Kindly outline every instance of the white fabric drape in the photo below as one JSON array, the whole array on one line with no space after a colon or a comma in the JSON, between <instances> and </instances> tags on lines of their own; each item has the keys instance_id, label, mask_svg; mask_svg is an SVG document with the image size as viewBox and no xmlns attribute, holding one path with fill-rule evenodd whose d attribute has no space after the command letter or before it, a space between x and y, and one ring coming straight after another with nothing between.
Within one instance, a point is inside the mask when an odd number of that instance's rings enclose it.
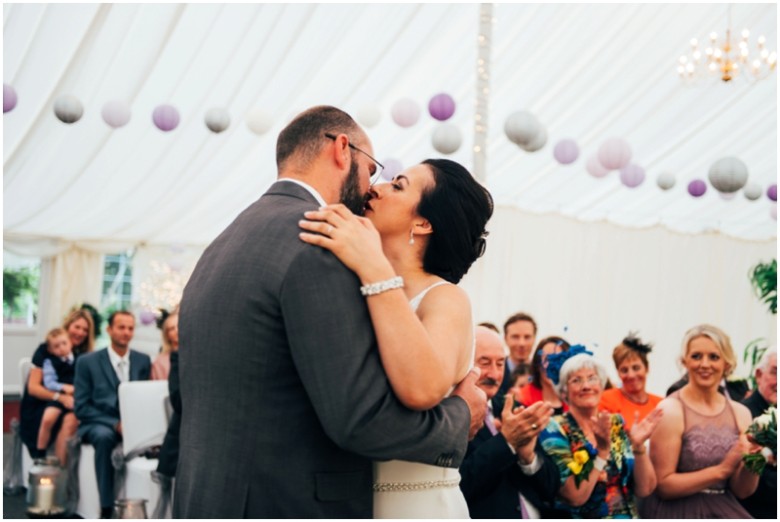
<instances>
[{"instance_id":1,"label":"white fabric drape","mask_svg":"<svg viewBox=\"0 0 780 522\"><path fill-rule=\"evenodd\" d=\"M737 373L743 375L748 369L741 364L742 350L749 341L762 336L776 344L776 319L754 295L748 277L749 268L776 257L776 241L747 242L720 235L683 235L658 227L647 229L629 229L605 223L585 223L561 216L532 214L499 206L488 226L487 251L461 283L472 298L475 322L491 321L501 328L505 319L515 312L525 311L533 315L539 326L537 341L548 335L561 335L572 343L581 343L596 349L597 356L610 372L613 382L619 383L611 358L612 350L630 330L638 331L642 339L656 342L650 357L649 391L660 394L682 374L678 364L683 334L690 327L705 322L719 326L729 334L740 364Z\"/></svg>"},{"instance_id":2,"label":"white fabric drape","mask_svg":"<svg viewBox=\"0 0 780 522\"><path fill-rule=\"evenodd\" d=\"M60 325L63 318L73 306L86 302L98 307L100 303L102 285L103 265L103 254L89 251L76 247L72 247L56 256L42 260L42 285L39 304L40 311L39 324L47 329Z\"/></svg>"}]
</instances>

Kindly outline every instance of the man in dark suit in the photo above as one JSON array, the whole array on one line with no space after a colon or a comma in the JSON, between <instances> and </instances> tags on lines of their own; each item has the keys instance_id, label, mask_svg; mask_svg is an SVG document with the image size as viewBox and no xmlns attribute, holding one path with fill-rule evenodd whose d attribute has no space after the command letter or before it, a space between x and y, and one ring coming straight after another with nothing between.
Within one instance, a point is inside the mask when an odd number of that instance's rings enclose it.
<instances>
[{"instance_id":1,"label":"man in dark suit","mask_svg":"<svg viewBox=\"0 0 780 522\"><path fill-rule=\"evenodd\" d=\"M378 169L369 139L349 115L333 107L314 107L297 116L279 135L276 151L279 178L261 198L246 209L204 252L184 291L180 309L181 352L179 357L182 409L180 448L174 495L175 518L372 518L372 459L399 459L457 468L465 454L470 428L474 434L484 415L485 394L475 386L474 372L433 411L412 411L404 408L393 394L381 364L361 282L327 250L301 242L299 223L306 211L340 201L356 213L363 213L370 175Z\"/></svg>"},{"instance_id":2,"label":"man in dark suit","mask_svg":"<svg viewBox=\"0 0 780 522\"><path fill-rule=\"evenodd\" d=\"M121 382L149 379L151 364L150 358L146 355L129 349L129 344L133 337L135 321L133 314L126 311L116 311L109 317L107 331L112 341L109 348L84 355L77 359L75 379L75 413L80 422L78 432L82 441L93 445L95 449L95 467L100 497L102 518L110 518L114 503L114 470L111 460L111 454L115 446L121 439L122 430L118 399L118 387Z\"/></svg>"},{"instance_id":3,"label":"man in dark suit","mask_svg":"<svg viewBox=\"0 0 780 522\"><path fill-rule=\"evenodd\" d=\"M552 409L548 403L539 402L528 408L513 409L511 397L507 397L501 421L496 423L491 412L487 414L484 426L469 444L467 455L460 469L462 478L460 486L466 498L471 518L539 518L541 512L547 515L560 485L558 469L553 461L536 444L538 435L551 419ZM503 375L506 353L499 335L489 329L479 326L476 330L475 364L482 372L478 384L491 399L497 392Z\"/></svg>"},{"instance_id":4,"label":"man in dark suit","mask_svg":"<svg viewBox=\"0 0 780 522\"><path fill-rule=\"evenodd\" d=\"M777 354L776 349L771 349L764 354L755 371L756 389L748 398L741 402L750 409L753 418L760 416L771 406L777 406ZM767 465L761 476L755 493L749 497L739 500L742 504L754 518L767 519L777 519L777 466Z\"/></svg>"}]
</instances>

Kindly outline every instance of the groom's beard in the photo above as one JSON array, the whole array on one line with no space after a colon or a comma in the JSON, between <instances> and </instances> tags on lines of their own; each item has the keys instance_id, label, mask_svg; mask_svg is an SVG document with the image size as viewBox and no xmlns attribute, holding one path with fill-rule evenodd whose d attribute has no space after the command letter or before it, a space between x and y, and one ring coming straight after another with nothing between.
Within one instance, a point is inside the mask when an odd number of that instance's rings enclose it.
<instances>
[{"instance_id":1,"label":"groom's beard","mask_svg":"<svg viewBox=\"0 0 780 522\"><path fill-rule=\"evenodd\" d=\"M346 206L353 214L360 216L364 215L366 198L366 195L361 193L359 185L358 163L352 159L350 170L341 188L340 195L340 202Z\"/></svg>"}]
</instances>

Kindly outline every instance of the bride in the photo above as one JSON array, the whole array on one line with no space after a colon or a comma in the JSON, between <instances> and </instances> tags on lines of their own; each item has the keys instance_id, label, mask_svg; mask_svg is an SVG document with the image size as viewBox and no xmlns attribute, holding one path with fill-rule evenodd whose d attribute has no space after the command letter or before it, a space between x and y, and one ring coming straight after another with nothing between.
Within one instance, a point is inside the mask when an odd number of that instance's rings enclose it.
<instances>
[{"instance_id":1,"label":"bride","mask_svg":"<svg viewBox=\"0 0 780 522\"><path fill-rule=\"evenodd\" d=\"M473 363L474 340L471 307L467 294L456 285L472 264L485 250L485 226L494 211L491 195L460 164L446 159L429 159L400 173L391 182L373 186L369 191L364 217L355 216L344 205L331 205L305 214L300 237L304 241L330 250L357 275L363 285L400 276L403 285L368 296L367 301L384 368L394 392L401 402L410 409L427 410L438 404L467 373ZM457 469L403 461L375 462L374 469L374 518L468 518L468 508L458 486L460 477Z\"/></svg>"}]
</instances>

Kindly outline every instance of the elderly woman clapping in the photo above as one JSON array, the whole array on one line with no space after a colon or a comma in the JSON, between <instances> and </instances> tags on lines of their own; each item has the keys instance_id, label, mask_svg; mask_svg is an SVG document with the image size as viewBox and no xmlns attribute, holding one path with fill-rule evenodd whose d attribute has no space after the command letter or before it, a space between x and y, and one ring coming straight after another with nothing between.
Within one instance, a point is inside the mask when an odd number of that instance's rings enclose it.
<instances>
[{"instance_id":1,"label":"elderly woman clapping","mask_svg":"<svg viewBox=\"0 0 780 522\"><path fill-rule=\"evenodd\" d=\"M637 518L635 496L644 497L652 493L656 486L656 476L645 449L645 444L658 423L662 414L660 410L654 411L627 433L621 415L597 411L607 378L606 371L582 345L576 345L568 351L549 356L547 360L547 374L556 385L560 396L569 406L569 412L555 417L541 433L539 439L543 447L560 468L561 484L556 507L567 510L573 518Z\"/></svg>"}]
</instances>

